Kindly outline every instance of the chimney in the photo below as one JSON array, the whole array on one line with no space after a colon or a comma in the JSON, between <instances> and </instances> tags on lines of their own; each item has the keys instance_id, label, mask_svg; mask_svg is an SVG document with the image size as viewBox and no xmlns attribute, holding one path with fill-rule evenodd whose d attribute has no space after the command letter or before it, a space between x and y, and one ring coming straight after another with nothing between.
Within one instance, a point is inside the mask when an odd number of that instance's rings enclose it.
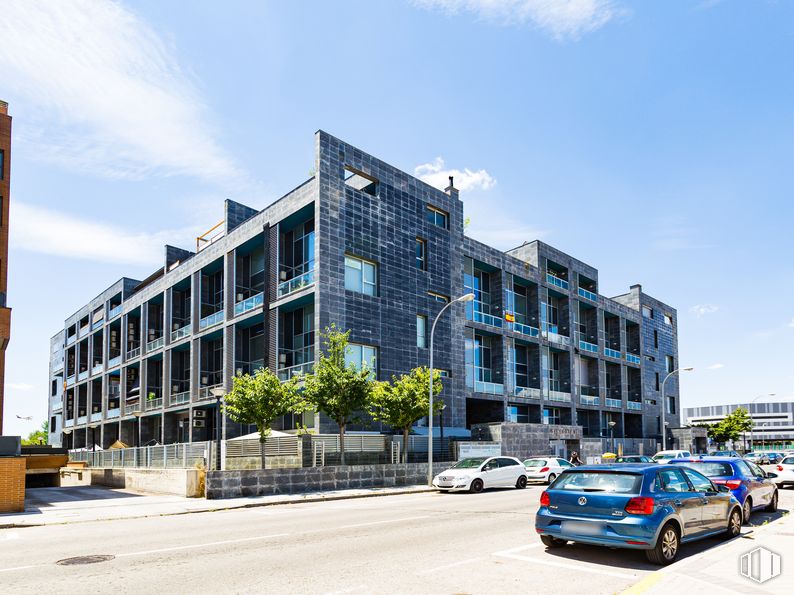
<instances>
[{"instance_id":1,"label":"chimney","mask_svg":"<svg viewBox=\"0 0 794 595\"><path fill-rule=\"evenodd\" d=\"M0 114L4 114L7 115L8 113L8 103L2 100L0 100Z\"/></svg>"},{"instance_id":2,"label":"chimney","mask_svg":"<svg viewBox=\"0 0 794 595\"><path fill-rule=\"evenodd\" d=\"M450 197L457 198L459 197L459 191L454 186L454 177L449 175L449 186L444 190Z\"/></svg>"}]
</instances>

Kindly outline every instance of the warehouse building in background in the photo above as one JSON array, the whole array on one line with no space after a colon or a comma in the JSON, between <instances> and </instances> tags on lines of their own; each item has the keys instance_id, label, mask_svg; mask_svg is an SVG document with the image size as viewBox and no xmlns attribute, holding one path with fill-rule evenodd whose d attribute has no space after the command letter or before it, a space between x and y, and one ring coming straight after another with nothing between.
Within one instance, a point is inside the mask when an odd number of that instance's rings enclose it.
<instances>
[{"instance_id":1,"label":"warehouse building in background","mask_svg":"<svg viewBox=\"0 0 794 595\"><path fill-rule=\"evenodd\" d=\"M757 402L687 408L684 411L684 420L686 425L703 424L712 424L720 422L737 409L742 408L747 409L754 424L752 433L748 432L744 434L739 442L733 446L742 449L746 446L748 451L753 450L777 450L787 448L794 448L794 401L780 401L774 402Z\"/></svg>"},{"instance_id":2,"label":"warehouse building in background","mask_svg":"<svg viewBox=\"0 0 794 595\"><path fill-rule=\"evenodd\" d=\"M506 422L580 426L585 437L613 436L659 440L662 432L660 380L678 365L676 310L646 294L636 284L625 295L609 298L600 294L598 270L542 242L534 241L504 252L464 236L463 204L453 183L443 192L321 131L315 135L315 175L262 211L226 200L223 219L189 249L165 246L163 265L144 280L121 278L68 318L51 340L50 402L52 438L74 449L96 444L104 449L118 439L129 445L209 440L219 423L226 438L248 431L225 419L216 422L216 395L231 389L233 376L267 366L283 379L312 370L321 346L320 331L333 323L351 331L348 358L354 365L368 364L382 381L429 362L429 330L434 319L446 302L472 291L476 301L452 306L437 325L434 364L443 371L444 430L463 433L476 424ZM322 431L337 431L332 422L317 413L279 420L278 429L290 430L302 425ZM668 413L678 418L678 381L674 376L666 385Z\"/></svg>"}]
</instances>

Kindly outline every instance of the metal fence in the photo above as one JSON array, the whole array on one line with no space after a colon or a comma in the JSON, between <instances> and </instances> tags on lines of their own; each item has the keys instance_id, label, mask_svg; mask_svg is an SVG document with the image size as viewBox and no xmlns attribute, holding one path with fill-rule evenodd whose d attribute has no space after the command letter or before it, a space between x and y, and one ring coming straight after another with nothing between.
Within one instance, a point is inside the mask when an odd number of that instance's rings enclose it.
<instances>
[{"instance_id":1,"label":"metal fence","mask_svg":"<svg viewBox=\"0 0 794 595\"><path fill-rule=\"evenodd\" d=\"M279 436L268 438L265 443L265 453L267 457L276 456L299 456L299 438L296 436ZM261 454L261 447L259 439L244 439L240 440L227 440L225 443L225 452L227 458L236 457L259 457Z\"/></svg>"},{"instance_id":2,"label":"metal fence","mask_svg":"<svg viewBox=\"0 0 794 595\"><path fill-rule=\"evenodd\" d=\"M74 450L69 452L70 461L82 461L95 468L149 467L154 468L194 468L198 463L210 468L210 457L214 456L213 442L196 442L132 448L112 449L96 452L81 450Z\"/></svg>"}]
</instances>

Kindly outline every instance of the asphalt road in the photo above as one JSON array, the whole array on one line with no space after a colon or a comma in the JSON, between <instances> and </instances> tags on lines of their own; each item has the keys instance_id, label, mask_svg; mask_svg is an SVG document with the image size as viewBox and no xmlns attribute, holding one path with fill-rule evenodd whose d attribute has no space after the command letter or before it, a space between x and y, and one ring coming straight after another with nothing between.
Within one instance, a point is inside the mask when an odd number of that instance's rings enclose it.
<instances>
[{"instance_id":1,"label":"asphalt road","mask_svg":"<svg viewBox=\"0 0 794 595\"><path fill-rule=\"evenodd\" d=\"M163 592L168 593L268 592L317 593L617 593L657 570L641 553L572 544L560 550L545 551L533 529L534 516L542 487L537 486L522 490L488 491L478 495L431 493L276 506L172 516L0 530L0 593L64 592L119 593ZM58 565L59 560L88 555L111 555L111 560L86 565ZM717 538L684 547L685 558L722 543ZM780 508L794 509L794 490L781 490ZM761 523L770 516L757 512L752 521Z\"/></svg>"}]
</instances>

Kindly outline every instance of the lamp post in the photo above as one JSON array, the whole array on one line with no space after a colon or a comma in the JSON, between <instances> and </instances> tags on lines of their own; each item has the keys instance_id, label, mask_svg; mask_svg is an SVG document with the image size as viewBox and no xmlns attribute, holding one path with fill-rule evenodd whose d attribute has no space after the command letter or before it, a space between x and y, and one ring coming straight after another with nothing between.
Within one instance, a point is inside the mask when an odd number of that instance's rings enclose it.
<instances>
[{"instance_id":1,"label":"lamp post","mask_svg":"<svg viewBox=\"0 0 794 595\"><path fill-rule=\"evenodd\" d=\"M752 422L752 414L750 410L751 406L759 399L765 397L772 397L776 396L776 393L767 393L769 394L764 394L756 396L750 403L748 407L748 414L750 417L751 424L750 433L750 447L754 452L753 437L753 430L754 422Z\"/></svg>"},{"instance_id":2,"label":"lamp post","mask_svg":"<svg viewBox=\"0 0 794 595\"><path fill-rule=\"evenodd\" d=\"M428 427L428 486L432 486L433 474L433 377L433 356L434 334L435 328L438 321L444 312L453 304L457 302L472 302L475 298L474 293L469 293L452 300L443 307L436 316L431 328L430 341L429 368L429 404Z\"/></svg>"},{"instance_id":3,"label":"lamp post","mask_svg":"<svg viewBox=\"0 0 794 595\"><path fill-rule=\"evenodd\" d=\"M662 450L666 450L666 435L667 431L666 427L665 418L666 410L667 406L665 392L665 385L667 380L672 376L682 371L693 371L694 367L686 367L673 370L666 375L662 383L661 389L662 401L662 413L661 417L662 435Z\"/></svg>"},{"instance_id":4,"label":"lamp post","mask_svg":"<svg viewBox=\"0 0 794 595\"><path fill-rule=\"evenodd\" d=\"M215 435L216 445L216 470L221 470L221 429L221 401L226 392L226 390L222 387L215 387L210 389L210 393L215 397L216 401Z\"/></svg>"},{"instance_id":5,"label":"lamp post","mask_svg":"<svg viewBox=\"0 0 794 595\"><path fill-rule=\"evenodd\" d=\"M132 415L136 418L135 444L135 448L134 452L135 456L135 466L137 467L139 464L138 457L139 459L140 436L141 422L141 417L144 413L140 410L132 411Z\"/></svg>"},{"instance_id":6,"label":"lamp post","mask_svg":"<svg viewBox=\"0 0 794 595\"><path fill-rule=\"evenodd\" d=\"M614 437L613 431L614 427L616 424L616 422L611 420L608 423L610 434L610 446L611 452L615 452Z\"/></svg>"}]
</instances>

